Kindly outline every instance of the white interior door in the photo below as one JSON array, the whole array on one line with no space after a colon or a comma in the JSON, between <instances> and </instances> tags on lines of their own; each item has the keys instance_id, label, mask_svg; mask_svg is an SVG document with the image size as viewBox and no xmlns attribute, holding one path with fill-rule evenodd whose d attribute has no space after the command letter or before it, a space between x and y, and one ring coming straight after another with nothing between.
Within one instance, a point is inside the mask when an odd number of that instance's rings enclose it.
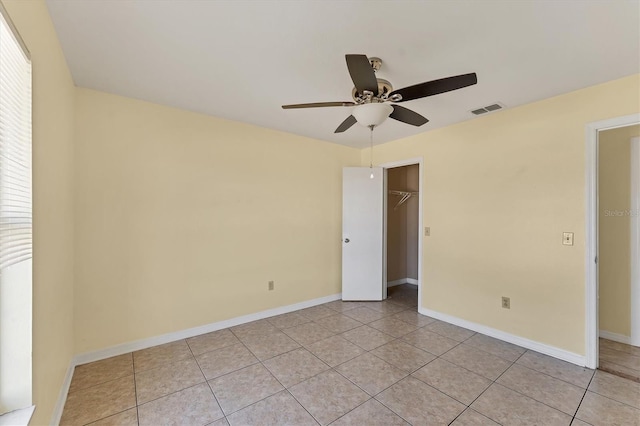
<instances>
[{"instance_id":1,"label":"white interior door","mask_svg":"<svg viewBox=\"0 0 640 426\"><path fill-rule=\"evenodd\" d=\"M378 301L383 299L383 242L384 213L383 168L348 167L343 169L343 229L342 252L342 300L359 301Z\"/></svg>"}]
</instances>

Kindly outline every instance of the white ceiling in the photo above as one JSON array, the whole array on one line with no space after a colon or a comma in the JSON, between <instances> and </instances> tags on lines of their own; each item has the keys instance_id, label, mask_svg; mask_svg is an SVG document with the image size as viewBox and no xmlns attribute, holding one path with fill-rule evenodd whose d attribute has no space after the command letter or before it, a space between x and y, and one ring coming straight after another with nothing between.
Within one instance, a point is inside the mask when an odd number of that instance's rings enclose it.
<instances>
[{"instance_id":1,"label":"white ceiling","mask_svg":"<svg viewBox=\"0 0 640 426\"><path fill-rule=\"evenodd\" d=\"M640 2L619 0L597 1L352 1L298 1L86 0L48 0L48 6L76 85L81 86L325 140L354 147L368 146L368 129L356 125L343 134L333 134L334 129L351 113L349 108L282 110L281 104L349 100L353 85L345 65L345 53L360 53L383 58L384 64L377 76L390 80L395 89L429 80L471 72L478 74L478 84L464 89L401 104L431 119L420 129L389 119L376 130L374 137L376 144L456 123L474 117L467 111L499 101L512 107L640 72Z\"/></svg>"}]
</instances>

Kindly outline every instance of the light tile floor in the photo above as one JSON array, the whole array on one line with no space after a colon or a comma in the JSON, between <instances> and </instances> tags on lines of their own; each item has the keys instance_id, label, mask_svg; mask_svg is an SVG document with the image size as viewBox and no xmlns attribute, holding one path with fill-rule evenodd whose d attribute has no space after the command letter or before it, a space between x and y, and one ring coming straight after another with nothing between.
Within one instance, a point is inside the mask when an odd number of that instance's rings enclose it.
<instances>
[{"instance_id":1,"label":"light tile floor","mask_svg":"<svg viewBox=\"0 0 640 426\"><path fill-rule=\"evenodd\" d=\"M638 382L640 382L640 347L633 346L601 338L600 339L599 353L600 357L600 369L607 372Z\"/></svg>"},{"instance_id":2,"label":"light tile floor","mask_svg":"<svg viewBox=\"0 0 640 426\"><path fill-rule=\"evenodd\" d=\"M61 422L65 425L327 425L557 425L640 425L640 384L605 372L586 369L479 334L417 313L417 293L414 286L404 285L390 288L388 300L383 302L334 302L76 367Z\"/></svg>"}]
</instances>

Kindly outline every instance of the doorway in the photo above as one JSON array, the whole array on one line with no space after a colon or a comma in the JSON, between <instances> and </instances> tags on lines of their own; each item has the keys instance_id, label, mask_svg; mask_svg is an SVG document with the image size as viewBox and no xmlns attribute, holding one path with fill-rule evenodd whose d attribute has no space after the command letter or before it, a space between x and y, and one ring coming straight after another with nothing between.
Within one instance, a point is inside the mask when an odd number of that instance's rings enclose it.
<instances>
[{"instance_id":1,"label":"doorway","mask_svg":"<svg viewBox=\"0 0 640 426\"><path fill-rule=\"evenodd\" d=\"M387 297L392 299L395 292L406 293L415 291L417 301L418 265L419 206L418 202L419 190L419 164L413 164L387 169L386 226L386 277ZM397 289L391 287L403 286Z\"/></svg>"},{"instance_id":2,"label":"doorway","mask_svg":"<svg viewBox=\"0 0 640 426\"><path fill-rule=\"evenodd\" d=\"M587 175L586 284L586 365L591 368L599 368L618 375L640 381L640 294L640 281L638 271L640 264L640 162L640 114L593 123L587 126Z\"/></svg>"},{"instance_id":3,"label":"doorway","mask_svg":"<svg viewBox=\"0 0 640 426\"><path fill-rule=\"evenodd\" d=\"M386 298L390 299L411 297L419 306L422 295L421 281L422 267L422 242L421 238L422 220L422 183L423 177L422 158L415 158L400 161L382 164L384 171L384 256L383 289Z\"/></svg>"},{"instance_id":4,"label":"doorway","mask_svg":"<svg viewBox=\"0 0 640 426\"><path fill-rule=\"evenodd\" d=\"M632 309L638 309L638 305L632 302L632 243L633 237L632 226L637 219L638 213L633 206L635 197L634 171L638 166L632 153L637 151L637 144L640 140L640 125L634 125L600 131L598 137L598 240L599 336L599 369L640 382L640 348L632 345L640 346L640 342L633 342L632 329L638 326L632 322Z\"/></svg>"},{"instance_id":5,"label":"doorway","mask_svg":"<svg viewBox=\"0 0 640 426\"><path fill-rule=\"evenodd\" d=\"M412 299L417 309L422 293L422 242L420 237L423 226L422 199L423 161L421 157L384 164L376 167L347 167L343 168L342 273L342 301L381 301L388 298L387 259L387 217L388 203L395 201L392 210L405 195L407 199L396 210L404 209L409 198L413 206L417 205L417 227L410 238L416 242L417 251L411 251L413 259L417 258L417 272L408 277L406 271L398 277L410 282L393 298ZM411 172L417 174L418 183L415 191L407 191L407 186L389 188L388 175L390 169L415 165ZM389 190L408 192L411 194L389 196ZM417 293L410 298L409 290ZM416 272L413 266L412 271Z\"/></svg>"}]
</instances>

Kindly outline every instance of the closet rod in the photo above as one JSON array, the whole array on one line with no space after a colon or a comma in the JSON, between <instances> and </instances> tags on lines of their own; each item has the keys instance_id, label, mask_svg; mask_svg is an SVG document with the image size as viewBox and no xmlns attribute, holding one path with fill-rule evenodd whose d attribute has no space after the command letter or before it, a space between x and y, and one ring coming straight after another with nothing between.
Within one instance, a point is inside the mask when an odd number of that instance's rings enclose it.
<instances>
[{"instance_id":1,"label":"closet rod","mask_svg":"<svg viewBox=\"0 0 640 426\"><path fill-rule=\"evenodd\" d=\"M419 192L403 191L393 190L389 190L389 194L397 196L400 196L401 198L398 203L394 206L394 210L396 210L400 205L404 204L407 200L413 196L415 196L419 195Z\"/></svg>"}]
</instances>

